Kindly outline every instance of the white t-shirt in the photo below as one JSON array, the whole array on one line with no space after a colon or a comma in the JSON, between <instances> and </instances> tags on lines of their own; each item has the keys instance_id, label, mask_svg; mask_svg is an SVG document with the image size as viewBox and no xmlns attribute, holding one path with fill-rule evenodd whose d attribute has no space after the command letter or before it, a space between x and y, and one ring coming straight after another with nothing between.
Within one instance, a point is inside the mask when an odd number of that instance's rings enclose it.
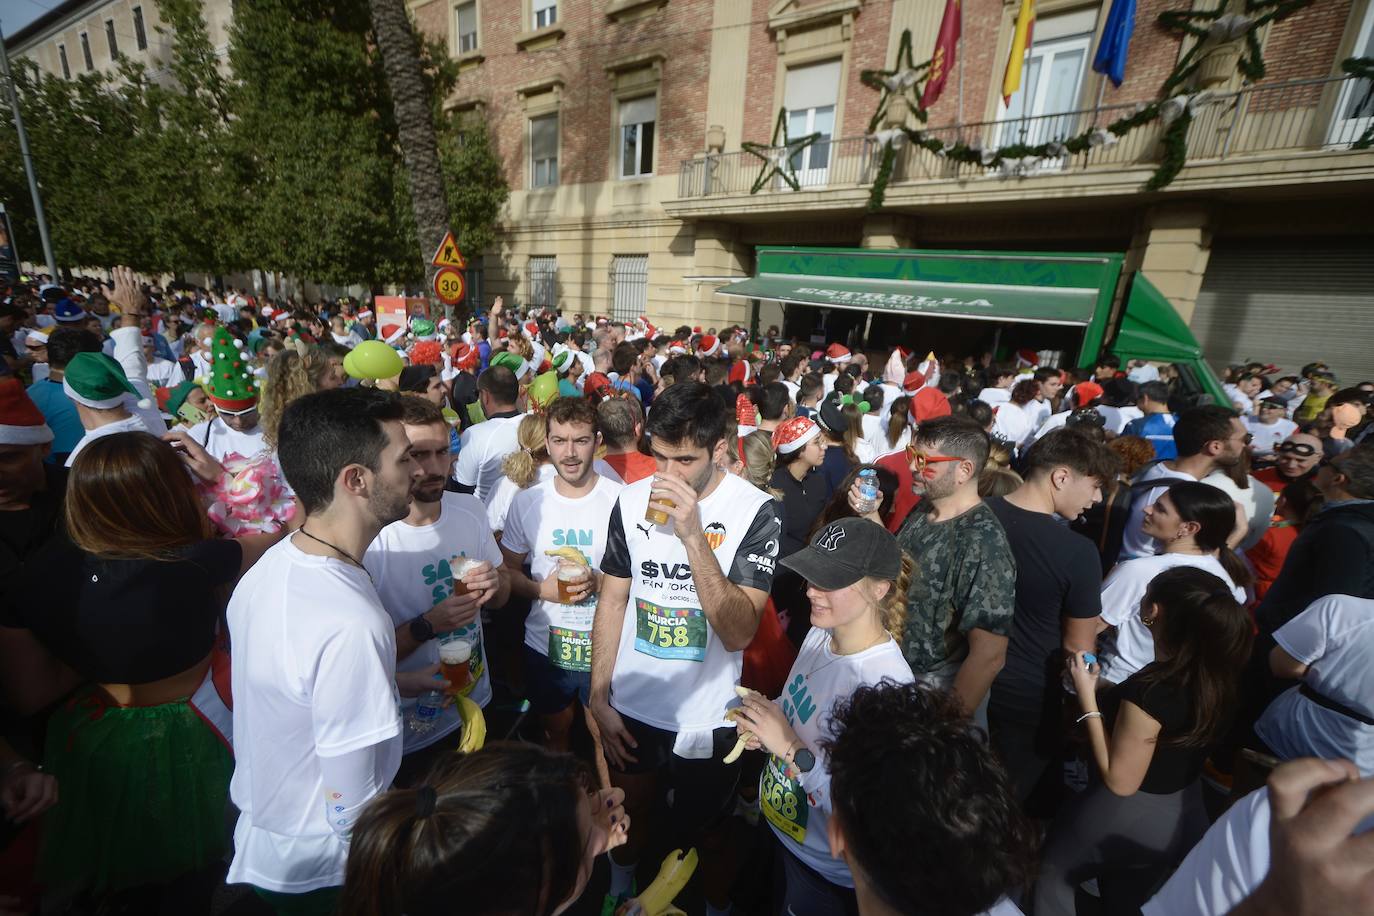
<instances>
[{"instance_id":1,"label":"white t-shirt","mask_svg":"<svg viewBox=\"0 0 1374 916\"><path fill-rule=\"evenodd\" d=\"M598 475L594 489L583 497L573 498L558 494L554 479L547 480L516 494L508 511L502 543L506 550L527 556L532 578L538 582L556 573L558 560L545 552L571 546L581 553L592 570L599 571L607 543L609 520L623 486ZM571 671L590 673L591 632L596 601L594 594L578 606L535 599L525 623L525 645L548 658L555 666Z\"/></svg>"},{"instance_id":2,"label":"white t-shirt","mask_svg":"<svg viewBox=\"0 0 1374 916\"><path fill-rule=\"evenodd\" d=\"M793 730L816 757L816 766L797 780L786 775L786 762L771 754L760 777L759 809L780 841L794 855L833 884L853 888L854 881L845 861L831 857L826 826L832 809L828 758L821 750L821 740L833 738L832 717L835 704L848 699L859 687L875 685L888 678L899 684L913 683L914 677L899 645L892 639L847 657L831 651L831 631L814 627L808 633L787 678L780 704Z\"/></svg>"},{"instance_id":3,"label":"white t-shirt","mask_svg":"<svg viewBox=\"0 0 1374 916\"><path fill-rule=\"evenodd\" d=\"M1119 407L1104 405L1099 405L1094 409L1106 419L1105 428L1115 434L1120 435L1128 423L1132 420L1142 417L1144 413L1138 407L1132 406Z\"/></svg>"},{"instance_id":4,"label":"white t-shirt","mask_svg":"<svg viewBox=\"0 0 1374 916\"><path fill-rule=\"evenodd\" d=\"M1000 404L1008 403L1010 399L1010 389L990 386L979 391L976 397L976 399L995 407Z\"/></svg>"},{"instance_id":5,"label":"white t-shirt","mask_svg":"<svg viewBox=\"0 0 1374 916\"><path fill-rule=\"evenodd\" d=\"M1251 414L1254 410L1254 401L1248 396L1239 390L1237 386L1230 384L1225 384L1223 387L1233 406L1243 414Z\"/></svg>"},{"instance_id":6,"label":"white t-shirt","mask_svg":"<svg viewBox=\"0 0 1374 916\"><path fill-rule=\"evenodd\" d=\"M501 464L504 458L520 448L517 437L518 427L524 415L518 415L513 417L488 419L471 427L462 433L460 453L454 466L453 477L460 484L474 487L475 495L485 503L490 503L490 498L502 476Z\"/></svg>"},{"instance_id":7,"label":"white t-shirt","mask_svg":"<svg viewBox=\"0 0 1374 916\"><path fill-rule=\"evenodd\" d=\"M71 467L79 452L91 442L99 438L123 432L142 432L154 434L142 416L136 414L129 417L99 427L93 430L87 430L71 451L65 463L65 467ZM165 430L165 423L163 430L155 434L160 437Z\"/></svg>"},{"instance_id":8,"label":"white t-shirt","mask_svg":"<svg viewBox=\"0 0 1374 916\"><path fill-rule=\"evenodd\" d=\"M1310 666L1303 680L1310 689L1367 716L1374 716L1374 600L1332 594L1315 602L1275 632L1274 639L1291 657ZM1340 758L1351 760L1365 778L1374 775L1374 727L1313 702L1293 687L1275 699L1255 725L1257 735L1283 760L1301 757Z\"/></svg>"},{"instance_id":9,"label":"white t-shirt","mask_svg":"<svg viewBox=\"0 0 1374 916\"><path fill-rule=\"evenodd\" d=\"M213 365L211 359L206 355L205 351L198 351L190 357L197 378L209 378L213 372Z\"/></svg>"},{"instance_id":10,"label":"white t-shirt","mask_svg":"<svg viewBox=\"0 0 1374 916\"><path fill-rule=\"evenodd\" d=\"M1281 418L1270 424L1261 423L1256 417L1247 416L1242 419L1253 438L1251 445L1252 451L1258 455L1272 454L1276 445L1286 439L1299 428L1291 419Z\"/></svg>"},{"instance_id":11,"label":"white t-shirt","mask_svg":"<svg viewBox=\"0 0 1374 916\"><path fill-rule=\"evenodd\" d=\"M510 505L513 499L522 489L507 477L503 475L493 490L487 505L486 517L492 532L504 532ZM594 459L593 469L596 474L618 483L624 482L616 471L602 459ZM546 462L538 467L535 480L530 488L551 480L556 476L556 470L551 463Z\"/></svg>"},{"instance_id":12,"label":"white t-shirt","mask_svg":"<svg viewBox=\"0 0 1374 916\"><path fill-rule=\"evenodd\" d=\"M1056 429L1064 428L1072 412L1067 410L1051 414L1044 419L1039 426L1033 437L1033 441L1037 441L1049 433Z\"/></svg>"},{"instance_id":13,"label":"white t-shirt","mask_svg":"<svg viewBox=\"0 0 1374 916\"><path fill-rule=\"evenodd\" d=\"M1161 461L1146 466L1136 480L1143 481L1165 478L1159 487L1133 489L1130 493L1132 504L1123 532L1123 542L1119 560L1124 560L1156 554L1161 546L1157 540L1143 533L1144 509L1155 502L1159 496L1175 483L1182 481L1197 481L1195 477L1168 467L1166 462Z\"/></svg>"},{"instance_id":14,"label":"white t-shirt","mask_svg":"<svg viewBox=\"0 0 1374 916\"><path fill-rule=\"evenodd\" d=\"M385 786L394 778L402 750L399 698L395 683L394 627L365 571L345 561L303 553L288 538L275 545L240 579L226 610L232 646L233 735L236 766L230 786L231 799L241 812L234 834L235 852L226 880L289 894L343 884L347 844L327 823L320 757L336 757L378 745L376 783Z\"/></svg>"},{"instance_id":15,"label":"white t-shirt","mask_svg":"<svg viewBox=\"0 0 1374 916\"><path fill-rule=\"evenodd\" d=\"M782 384L788 389L790 401L795 405L799 394L799 384L794 382L783 379Z\"/></svg>"},{"instance_id":16,"label":"white t-shirt","mask_svg":"<svg viewBox=\"0 0 1374 916\"><path fill-rule=\"evenodd\" d=\"M1165 570L1180 566L1191 566L1216 575L1230 588L1237 601L1245 602L1245 591L1236 585L1215 557L1181 553L1173 553L1139 558L1118 563L1107 576L1101 594L1102 620L1117 627L1114 646L1100 653L1103 676L1114 683L1120 683L1155 659L1152 633L1139 619L1140 603L1150 582Z\"/></svg>"},{"instance_id":17,"label":"white t-shirt","mask_svg":"<svg viewBox=\"0 0 1374 916\"><path fill-rule=\"evenodd\" d=\"M460 555L491 563L494 568L500 566L503 559L496 541L484 523L484 507L473 495L444 492L440 518L432 525L416 526L400 520L384 527L364 555L364 564L372 575L382 602L395 627L409 622L452 594L451 557ZM453 638L467 639L474 646L470 660L471 682L464 694L484 708L492 697L488 659L484 650L480 614L472 623L451 632ZM443 708L435 728L422 735L405 734L405 754L429 745L450 734L462 724L456 705ZM398 671L417 671L439 663L439 637L425 642L396 665ZM404 698L404 711L414 707L415 698Z\"/></svg>"},{"instance_id":18,"label":"white t-shirt","mask_svg":"<svg viewBox=\"0 0 1374 916\"><path fill-rule=\"evenodd\" d=\"M1268 788L1260 788L1235 803L1215 822L1157 894L1142 909L1144 916L1225 916L1257 889L1270 870L1270 827L1271 809ZM1374 828L1374 818L1366 818L1354 831L1355 836Z\"/></svg>"},{"instance_id":19,"label":"white t-shirt","mask_svg":"<svg viewBox=\"0 0 1374 916\"><path fill-rule=\"evenodd\" d=\"M1039 431L1044 423L1053 414L1051 401L1047 400L1035 399L1028 403L1023 409L1027 414L1031 423L1031 427L1035 432L1034 438L1039 438Z\"/></svg>"},{"instance_id":20,"label":"white t-shirt","mask_svg":"<svg viewBox=\"0 0 1374 916\"><path fill-rule=\"evenodd\" d=\"M179 363L156 357L147 365L147 372L148 382L154 387L174 387L184 381L184 371Z\"/></svg>"},{"instance_id":21,"label":"white t-shirt","mask_svg":"<svg viewBox=\"0 0 1374 916\"><path fill-rule=\"evenodd\" d=\"M1016 447L1026 440L1032 433L1030 418L1026 411L1019 405L1007 401L996 406L995 411L992 433Z\"/></svg>"},{"instance_id":22,"label":"white t-shirt","mask_svg":"<svg viewBox=\"0 0 1374 916\"><path fill-rule=\"evenodd\" d=\"M701 606L685 547L668 525L656 526L644 520L652 481L650 476L622 488L608 528L608 548L602 559L602 572L630 580L630 590L611 683L611 703L618 711L657 728L673 732L691 732L728 726L723 716L734 698L742 666L742 651L728 651L713 631ZM709 496L698 503L700 519L721 571L733 584L769 591L777 557L780 524L772 497L742 479L726 473Z\"/></svg>"},{"instance_id":23,"label":"white t-shirt","mask_svg":"<svg viewBox=\"0 0 1374 916\"><path fill-rule=\"evenodd\" d=\"M221 462L231 455L237 455L243 458L255 457L267 448L264 429L260 424L246 432L240 432L228 426L218 414L212 414L211 418L189 429L187 433L193 440L204 447L208 453Z\"/></svg>"}]
</instances>

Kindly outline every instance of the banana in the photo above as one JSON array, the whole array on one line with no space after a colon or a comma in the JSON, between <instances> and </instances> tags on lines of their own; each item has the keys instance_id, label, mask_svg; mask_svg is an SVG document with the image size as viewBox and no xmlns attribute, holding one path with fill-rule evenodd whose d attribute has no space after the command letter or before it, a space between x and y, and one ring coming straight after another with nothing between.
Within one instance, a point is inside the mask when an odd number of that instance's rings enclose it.
<instances>
[{"instance_id":1,"label":"banana","mask_svg":"<svg viewBox=\"0 0 1374 916\"><path fill-rule=\"evenodd\" d=\"M723 762L727 764L735 762L742 754L748 741L754 736L751 732L745 731L740 734L734 747L725 757ZM741 685L736 685L734 689L737 695L742 699L746 699L753 695L754 691ZM738 708L732 708L724 715L727 721L735 721L738 714Z\"/></svg>"},{"instance_id":2,"label":"banana","mask_svg":"<svg viewBox=\"0 0 1374 916\"><path fill-rule=\"evenodd\" d=\"M581 551L574 547L565 546L552 550L548 550L544 551L546 556L561 558L569 562L586 567L590 567L589 560Z\"/></svg>"},{"instance_id":3,"label":"banana","mask_svg":"<svg viewBox=\"0 0 1374 916\"><path fill-rule=\"evenodd\" d=\"M693 847L684 854L681 849L676 849L666 856L655 879L641 894L618 909L616 916L664 916L675 911L672 907L673 900L688 883L698 864L698 853Z\"/></svg>"}]
</instances>

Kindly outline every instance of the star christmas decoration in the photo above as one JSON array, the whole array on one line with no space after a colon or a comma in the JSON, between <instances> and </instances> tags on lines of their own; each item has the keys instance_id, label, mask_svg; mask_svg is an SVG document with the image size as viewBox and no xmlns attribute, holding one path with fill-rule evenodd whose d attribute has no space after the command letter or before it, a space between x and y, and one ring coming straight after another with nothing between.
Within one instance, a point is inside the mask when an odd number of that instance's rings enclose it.
<instances>
[{"instance_id":1,"label":"star christmas decoration","mask_svg":"<svg viewBox=\"0 0 1374 916\"><path fill-rule=\"evenodd\" d=\"M787 110L780 107L770 146L744 141L741 148L764 161L764 166L751 188L751 194L757 193L774 174L779 175L794 191L801 190L791 160L822 137L820 133L812 133L796 139L788 138L786 120Z\"/></svg>"},{"instance_id":2,"label":"star christmas decoration","mask_svg":"<svg viewBox=\"0 0 1374 916\"><path fill-rule=\"evenodd\" d=\"M881 91L880 100L871 119L867 133L873 134L880 125L894 96L904 96L911 110L920 122L926 122L926 112L915 89L920 84L932 64L929 60L917 65L913 61L911 33L909 29L903 31L894 68L890 70L863 70L860 76L861 82L870 88Z\"/></svg>"}]
</instances>

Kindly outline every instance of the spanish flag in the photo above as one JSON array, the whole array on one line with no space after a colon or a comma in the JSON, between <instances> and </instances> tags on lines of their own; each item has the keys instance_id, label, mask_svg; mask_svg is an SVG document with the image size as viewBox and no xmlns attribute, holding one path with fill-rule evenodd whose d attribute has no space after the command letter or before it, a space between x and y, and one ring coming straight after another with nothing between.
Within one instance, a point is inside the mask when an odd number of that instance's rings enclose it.
<instances>
[{"instance_id":1,"label":"spanish flag","mask_svg":"<svg viewBox=\"0 0 1374 916\"><path fill-rule=\"evenodd\" d=\"M1011 96L1020 89L1025 58L1032 41L1032 31L1035 17L1034 0L1021 0L1016 20L1012 43L1003 81L1004 104L1009 105Z\"/></svg>"}]
</instances>

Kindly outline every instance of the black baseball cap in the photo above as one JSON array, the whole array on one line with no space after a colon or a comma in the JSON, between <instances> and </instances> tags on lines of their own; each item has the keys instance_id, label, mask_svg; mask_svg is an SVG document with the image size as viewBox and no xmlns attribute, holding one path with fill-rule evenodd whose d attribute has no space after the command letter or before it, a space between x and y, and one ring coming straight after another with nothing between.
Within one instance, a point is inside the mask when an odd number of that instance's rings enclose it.
<instances>
[{"instance_id":1,"label":"black baseball cap","mask_svg":"<svg viewBox=\"0 0 1374 916\"><path fill-rule=\"evenodd\" d=\"M820 589L831 591L847 587L867 576L879 579L896 580L901 572L902 551L893 535L880 525L861 517L845 517L828 524L817 533L809 546L781 560L781 564L797 573Z\"/></svg>"}]
</instances>

